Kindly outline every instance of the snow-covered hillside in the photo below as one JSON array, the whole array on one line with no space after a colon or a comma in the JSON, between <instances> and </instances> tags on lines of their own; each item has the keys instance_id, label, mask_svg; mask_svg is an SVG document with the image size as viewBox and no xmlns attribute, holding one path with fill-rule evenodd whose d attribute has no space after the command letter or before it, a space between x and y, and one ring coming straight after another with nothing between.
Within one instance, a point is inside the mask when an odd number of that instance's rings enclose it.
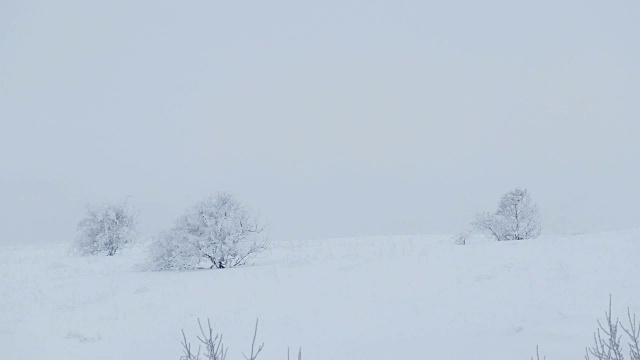
<instances>
[{"instance_id":1,"label":"snow-covered hillside","mask_svg":"<svg viewBox=\"0 0 640 360\"><path fill-rule=\"evenodd\" d=\"M529 359L538 343L548 359L582 359L585 347L591 344L597 318L601 318L612 293L614 313L623 316L628 306L640 314L640 231L619 232L563 237L549 237L517 242L491 242L476 240L465 246L454 246L449 236L429 236L354 238L316 241L273 242L273 249L253 261L253 266L230 269L183 272L147 272L138 267L145 259L140 245L114 257L78 257L66 255L67 246L0 247L0 359L179 359L182 328L195 342L198 318L210 318L215 329L224 334L230 360L241 359L250 346L254 323L259 318L258 340L266 343L259 359L286 359L287 348L303 348L303 359L492 359Z\"/></svg>"}]
</instances>

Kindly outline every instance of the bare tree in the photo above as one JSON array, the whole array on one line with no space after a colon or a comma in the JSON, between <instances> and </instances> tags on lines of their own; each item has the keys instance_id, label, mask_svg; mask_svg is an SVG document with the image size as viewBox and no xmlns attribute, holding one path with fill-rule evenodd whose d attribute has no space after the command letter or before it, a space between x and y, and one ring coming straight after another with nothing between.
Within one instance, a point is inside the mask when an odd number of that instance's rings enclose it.
<instances>
[{"instance_id":1,"label":"bare tree","mask_svg":"<svg viewBox=\"0 0 640 360\"><path fill-rule=\"evenodd\" d=\"M106 203L95 206L88 206L86 215L79 223L77 229L78 235L73 243L71 252L81 255L94 255L103 254L109 256L113 256L124 246L134 241L137 234L136 230L137 222L137 212L130 207L126 201L119 203Z\"/></svg>"},{"instance_id":2,"label":"bare tree","mask_svg":"<svg viewBox=\"0 0 640 360\"><path fill-rule=\"evenodd\" d=\"M498 208L494 213L480 213L476 215L476 220L472 224L474 228L499 241L520 240L535 238L539 236L541 232L541 227L539 211L536 205L532 203L528 191L516 188L503 196L499 203Z\"/></svg>"}]
</instances>

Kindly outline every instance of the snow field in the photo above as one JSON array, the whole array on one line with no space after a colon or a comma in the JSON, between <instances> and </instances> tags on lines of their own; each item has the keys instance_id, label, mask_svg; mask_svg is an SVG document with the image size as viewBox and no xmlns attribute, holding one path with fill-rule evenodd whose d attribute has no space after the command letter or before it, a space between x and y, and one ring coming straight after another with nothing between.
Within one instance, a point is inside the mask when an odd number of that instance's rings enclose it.
<instances>
[{"instance_id":1,"label":"snow field","mask_svg":"<svg viewBox=\"0 0 640 360\"><path fill-rule=\"evenodd\" d=\"M267 344L258 359L286 359L287 346L293 351L302 346L304 360L321 359L529 359L538 343L548 359L580 359L592 340L592 333L606 308L609 294L613 294L614 314L625 317L627 305L640 314L640 261L640 230L561 237L548 236L533 240L510 242L490 242L473 237L467 246L454 246L449 236L408 236L335 239L314 241L274 241L272 250L253 260L251 266L230 269L183 272L148 272L139 267L144 261L143 244L114 257L79 257L67 255L68 245L0 247L0 359L179 359L182 328L194 344L198 333L197 319L210 318L215 330L224 334L224 342L229 348L228 360L239 359L249 350L255 318L260 318L258 341Z\"/></svg>"}]
</instances>

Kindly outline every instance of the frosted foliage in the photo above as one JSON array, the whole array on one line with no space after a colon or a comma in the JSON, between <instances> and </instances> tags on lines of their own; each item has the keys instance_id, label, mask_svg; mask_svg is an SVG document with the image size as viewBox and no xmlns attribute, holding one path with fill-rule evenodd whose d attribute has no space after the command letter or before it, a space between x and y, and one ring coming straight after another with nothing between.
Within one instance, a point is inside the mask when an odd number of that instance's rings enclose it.
<instances>
[{"instance_id":1,"label":"frosted foliage","mask_svg":"<svg viewBox=\"0 0 640 360\"><path fill-rule=\"evenodd\" d=\"M196 268L200 262L200 258L197 254L197 250L189 242L180 232L173 230L162 233L151 245L150 250L150 266L152 270L188 270Z\"/></svg>"},{"instance_id":2,"label":"frosted foliage","mask_svg":"<svg viewBox=\"0 0 640 360\"><path fill-rule=\"evenodd\" d=\"M264 250L267 241L261 234L263 229L259 227L257 220L244 205L231 195L226 193L222 193L207 198L191 207L183 216L178 219L174 227L160 237L152 247L152 261L157 269L185 269L197 267L199 260L206 260L211 268L224 268L243 265L250 256Z\"/></svg>"},{"instance_id":3,"label":"frosted foliage","mask_svg":"<svg viewBox=\"0 0 640 360\"><path fill-rule=\"evenodd\" d=\"M124 246L134 241L136 235L137 215L135 211L128 206L126 202L120 203L107 203L96 206L91 206L87 208L87 212L85 216L79 223L77 228L78 234L73 244L72 252L81 255L95 255L102 254L110 256L114 255Z\"/></svg>"},{"instance_id":4,"label":"frosted foliage","mask_svg":"<svg viewBox=\"0 0 640 360\"><path fill-rule=\"evenodd\" d=\"M476 220L473 224L474 228L499 241L520 240L535 238L541 234L541 227L539 211L536 205L532 203L530 196L527 190L516 189L504 195L501 200L495 213L480 213L476 216Z\"/></svg>"}]
</instances>

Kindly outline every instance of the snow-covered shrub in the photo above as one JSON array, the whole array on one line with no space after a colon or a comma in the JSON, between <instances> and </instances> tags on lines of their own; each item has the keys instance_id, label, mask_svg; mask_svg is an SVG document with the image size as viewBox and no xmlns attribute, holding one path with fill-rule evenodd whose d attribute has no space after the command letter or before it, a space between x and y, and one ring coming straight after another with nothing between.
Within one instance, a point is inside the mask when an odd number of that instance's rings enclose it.
<instances>
[{"instance_id":1,"label":"snow-covered shrub","mask_svg":"<svg viewBox=\"0 0 640 360\"><path fill-rule=\"evenodd\" d=\"M532 203L528 191L516 188L503 196L495 213L480 213L476 215L476 221L472 224L475 229L485 233L488 237L493 238L499 241L520 240L535 238L541 234L541 225L539 211L536 205Z\"/></svg>"},{"instance_id":2,"label":"snow-covered shrub","mask_svg":"<svg viewBox=\"0 0 640 360\"><path fill-rule=\"evenodd\" d=\"M78 224L77 230L78 234L72 246L72 252L81 255L94 255L103 254L109 256L115 255L122 247L134 241L137 234L136 230L137 220L137 212L130 207L126 201L119 203L105 203L94 206L88 206L86 215Z\"/></svg>"},{"instance_id":3,"label":"snow-covered shrub","mask_svg":"<svg viewBox=\"0 0 640 360\"><path fill-rule=\"evenodd\" d=\"M208 262L211 268L224 268L244 265L249 257L266 249L267 239L262 233L264 228L260 226L257 219L248 208L238 201L233 195L226 193L222 193L206 198L188 209L184 215L179 218L171 229L159 237L151 247L152 267L158 270L181 269L188 269L197 267L201 260Z\"/></svg>"},{"instance_id":4,"label":"snow-covered shrub","mask_svg":"<svg viewBox=\"0 0 640 360\"><path fill-rule=\"evenodd\" d=\"M173 270L177 271L186 270L197 268L201 260L197 251L189 241L185 238L181 232L171 229L171 230L161 233L151 245L149 249L150 255L149 267L153 270Z\"/></svg>"}]
</instances>

